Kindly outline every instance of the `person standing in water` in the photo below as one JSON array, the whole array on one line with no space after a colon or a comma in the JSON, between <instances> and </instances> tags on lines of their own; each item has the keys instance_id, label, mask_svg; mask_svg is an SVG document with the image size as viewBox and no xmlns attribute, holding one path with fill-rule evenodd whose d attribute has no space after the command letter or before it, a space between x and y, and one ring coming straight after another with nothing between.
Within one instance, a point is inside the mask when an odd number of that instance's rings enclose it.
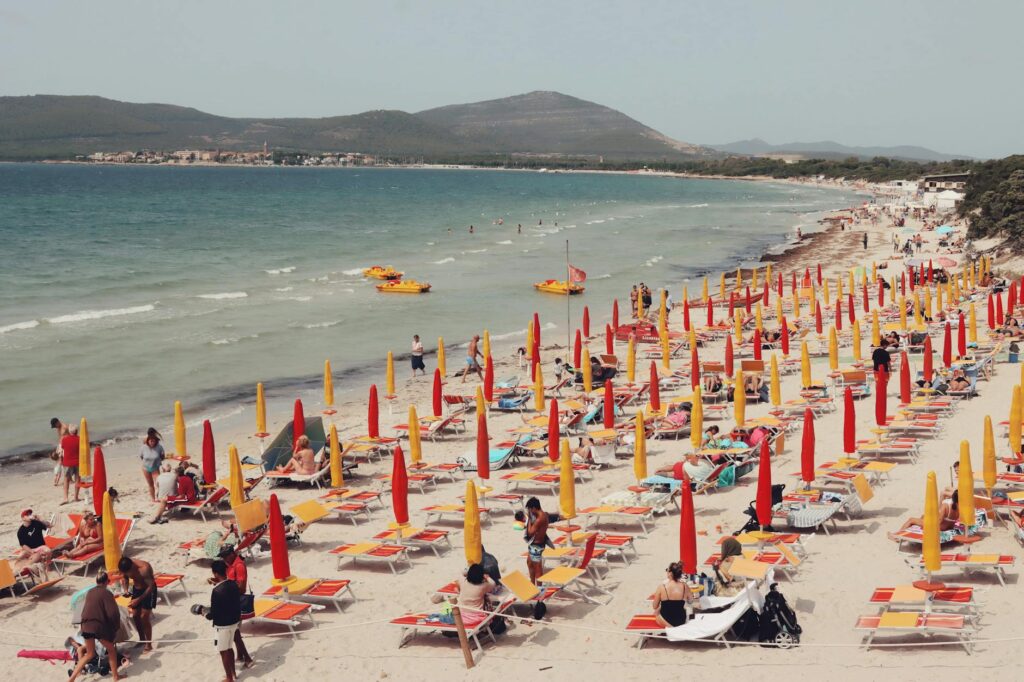
<instances>
[{"instance_id":1,"label":"person standing in water","mask_svg":"<svg viewBox=\"0 0 1024 682\"><path fill-rule=\"evenodd\" d=\"M469 227L469 232L470 234L474 234L474 226L471 224Z\"/></svg>"}]
</instances>

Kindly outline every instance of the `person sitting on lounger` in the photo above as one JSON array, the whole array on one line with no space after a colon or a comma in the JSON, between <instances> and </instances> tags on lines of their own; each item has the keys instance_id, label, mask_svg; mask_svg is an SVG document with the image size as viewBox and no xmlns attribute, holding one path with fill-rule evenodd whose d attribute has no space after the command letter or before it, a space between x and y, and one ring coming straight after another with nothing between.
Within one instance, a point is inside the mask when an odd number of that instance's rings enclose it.
<instances>
[{"instance_id":1,"label":"person sitting on lounger","mask_svg":"<svg viewBox=\"0 0 1024 682\"><path fill-rule=\"evenodd\" d=\"M580 463L593 464L593 456L591 448L595 443L593 439L588 436L584 436L579 438L579 446L570 450L573 463Z\"/></svg>"},{"instance_id":2,"label":"person sitting on lounger","mask_svg":"<svg viewBox=\"0 0 1024 682\"><path fill-rule=\"evenodd\" d=\"M486 573L482 564L476 563L469 566L463 576L457 580L456 587L458 594L458 605L463 608L462 617L465 625L470 628L483 620L486 616L487 596L493 592L496 586L490 577Z\"/></svg>"},{"instance_id":3,"label":"person sitting on lounger","mask_svg":"<svg viewBox=\"0 0 1024 682\"><path fill-rule=\"evenodd\" d=\"M664 467L659 468L656 472L658 474L671 476L677 480L688 480L702 481L706 480L714 468L708 461L694 453L690 453L686 455L684 460Z\"/></svg>"},{"instance_id":4,"label":"person sitting on lounger","mask_svg":"<svg viewBox=\"0 0 1024 682\"><path fill-rule=\"evenodd\" d=\"M761 402L766 402L768 398L768 386L761 375L752 373L745 376L744 381L745 392L749 395L756 394Z\"/></svg>"},{"instance_id":5,"label":"person sitting on lounger","mask_svg":"<svg viewBox=\"0 0 1024 682\"><path fill-rule=\"evenodd\" d=\"M683 568L681 562L673 562L666 570L666 579L656 588L652 602L655 620L663 627L673 627L685 624L687 619L686 605L693 600L693 595L683 577Z\"/></svg>"},{"instance_id":6,"label":"person sitting on lounger","mask_svg":"<svg viewBox=\"0 0 1024 682\"><path fill-rule=\"evenodd\" d=\"M732 537L726 537L721 546L721 557L714 565L717 581L715 587L715 596L733 596L739 593L744 587L744 582L742 578L732 576L730 570L736 557L742 557L742 547L739 541Z\"/></svg>"},{"instance_id":7,"label":"person sitting on lounger","mask_svg":"<svg viewBox=\"0 0 1024 682\"><path fill-rule=\"evenodd\" d=\"M315 455L310 445L310 441L307 436L303 435L297 439L292 457L287 464L278 468L279 471L288 472L303 475L311 475L317 472L317 468L314 459Z\"/></svg>"},{"instance_id":8,"label":"person sitting on lounger","mask_svg":"<svg viewBox=\"0 0 1024 682\"><path fill-rule=\"evenodd\" d=\"M954 490L951 497L942 500L939 507L939 531L951 531L959 520L958 491ZM889 533L888 537L892 540L900 542L901 540L898 534L914 526L918 527L923 529L924 525L923 517L911 517L905 521L896 533Z\"/></svg>"},{"instance_id":9,"label":"person sitting on lounger","mask_svg":"<svg viewBox=\"0 0 1024 682\"><path fill-rule=\"evenodd\" d=\"M954 371L948 386L948 390L956 392L964 392L970 389L971 382L966 377L964 371L959 369Z\"/></svg>"},{"instance_id":10,"label":"person sitting on lounger","mask_svg":"<svg viewBox=\"0 0 1024 682\"><path fill-rule=\"evenodd\" d=\"M167 472L174 475L174 490L172 494L163 495L154 516L150 521L151 524L166 523L163 514L169 505L177 503L191 503L196 501L197 495L194 479L186 474L186 468L180 464L173 472ZM158 484L164 477L163 472L158 479Z\"/></svg>"},{"instance_id":11,"label":"person sitting on lounger","mask_svg":"<svg viewBox=\"0 0 1024 682\"><path fill-rule=\"evenodd\" d=\"M79 525L71 548L62 551L56 556L70 559L74 559L91 554L103 548L103 539L98 518L92 511L86 511Z\"/></svg>"},{"instance_id":12,"label":"person sitting on lounger","mask_svg":"<svg viewBox=\"0 0 1024 682\"><path fill-rule=\"evenodd\" d=\"M21 512L21 524L17 532L18 544L19 546L13 557L15 563L13 567L15 574L19 574L27 568L33 570L37 568L41 569L44 579L47 575L46 567L51 556L51 549L46 545L44 535L50 525L36 516L31 509L26 509Z\"/></svg>"},{"instance_id":13,"label":"person sitting on lounger","mask_svg":"<svg viewBox=\"0 0 1024 682\"><path fill-rule=\"evenodd\" d=\"M717 425L710 425L704 432L701 444L701 448L716 448L719 444L719 438L718 438L720 430Z\"/></svg>"},{"instance_id":14,"label":"person sitting on lounger","mask_svg":"<svg viewBox=\"0 0 1024 682\"><path fill-rule=\"evenodd\" d=\"M713 394L721 391L723 384L722 378L716 373L705 374L703 378L703 390L705 394Z\"/></svg>"}]
</instances>

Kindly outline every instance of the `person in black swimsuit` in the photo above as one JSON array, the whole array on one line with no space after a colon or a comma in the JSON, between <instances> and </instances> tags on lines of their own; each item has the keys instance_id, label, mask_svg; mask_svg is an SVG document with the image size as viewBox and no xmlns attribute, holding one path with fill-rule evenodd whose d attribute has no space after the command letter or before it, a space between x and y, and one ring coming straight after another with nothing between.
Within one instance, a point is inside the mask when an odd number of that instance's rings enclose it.
<instances>
[{"instance_id":1,"label":"person in black swimsuit","mask_svg":"<svg viewBox=\"0 0 1024 682\"><path fill-rule=\"evenodd\" d=\"M683 625L687 620L686 605L693 600L692 594L684 579L683 568L681 562L673 562L666 570L666 580L661 583L655 591L652 602L656 621L665 628Z\"/></svg>"}]
</instances>

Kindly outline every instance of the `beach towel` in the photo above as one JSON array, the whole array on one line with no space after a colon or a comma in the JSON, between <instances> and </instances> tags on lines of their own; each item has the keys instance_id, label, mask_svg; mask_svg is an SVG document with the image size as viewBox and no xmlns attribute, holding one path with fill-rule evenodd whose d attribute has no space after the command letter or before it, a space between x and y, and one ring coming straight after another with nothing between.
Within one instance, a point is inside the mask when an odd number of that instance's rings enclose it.
<instances>
[{"instance_id":1,"label":"beach towel","mask_svg":"<svg viewBox=\"0 0 1024 682\"><path fill-rule=\"evenodd\" d=\"M17 658L24 658L51 661L68 662L72 659L70 653L66 650L19 650L17 654Z\"/></svg>"},{"instance_id":2,"label":"beach towel","mask_svg":"<svg viewBox=\"0 0 1024 682\"><path fill-rule=\"evenodd\" d=\"M735 473L735 465L729 465L719 474L717 486L720 488L730 487L735 485L736 478Z\"/></svg>"}]
</instances>

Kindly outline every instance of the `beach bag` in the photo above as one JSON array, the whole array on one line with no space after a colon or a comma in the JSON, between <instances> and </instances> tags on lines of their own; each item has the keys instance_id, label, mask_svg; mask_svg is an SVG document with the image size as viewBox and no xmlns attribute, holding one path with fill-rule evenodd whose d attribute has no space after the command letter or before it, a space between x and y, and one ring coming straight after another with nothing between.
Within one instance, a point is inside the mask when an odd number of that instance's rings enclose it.
<instances>
[{"instance_id":1,"label":"beach bag","mask_svg":"<svg viewBox=\"0 0 1024 682\"><path fill-rule=\"evenodd\" d=\"M254 613L255 611L254 604L255 598L252 592L240 594L240 610L243 617Z\"/></svg>"},{"instance_id":2,"label":"beach bag","mask_svg":"<svg viewBox=\"0 0 1024 682\"><path fill-rule=\"evenodd\" d=\"M489 629L493 635L500 635L506 633L508 628L507 620L501 616L497 616L490 622Z\"/></svg>"},{"instance_id":3,"label":"beach bag","mask_svg":"<svg viewBox=\"0 0 1024 682\"><path fill-rule=\"evenodd\" d=\"M731 628L732 639L740 641L749 641L755 636L759 635L760 629L760 619L757 613L752 609L748 609Z\"/></svg>"},{"instance_id":4,"label":"beach bag","mask_svg":"<svg viewBox=\"0 0 1024 682\"><path fill-rule=\"evenodd\" d=\"M534 603L533 612L532 616L534 620L541 620L545 617L547 610L546 604L542 602L538 601Z\"/></svg>"},{"instance_id":5,"label":"beach bag","mask_svg":"<svg viewBox=\"0 0 1024 682\"><path fill-rule=\"evenodd\" d=\"M717 487L721 488L726 487L730 487L734 485L736 480L735 475L735 465L729 465L723 469L719 475Z\"/></svg>"}]
</instances>

